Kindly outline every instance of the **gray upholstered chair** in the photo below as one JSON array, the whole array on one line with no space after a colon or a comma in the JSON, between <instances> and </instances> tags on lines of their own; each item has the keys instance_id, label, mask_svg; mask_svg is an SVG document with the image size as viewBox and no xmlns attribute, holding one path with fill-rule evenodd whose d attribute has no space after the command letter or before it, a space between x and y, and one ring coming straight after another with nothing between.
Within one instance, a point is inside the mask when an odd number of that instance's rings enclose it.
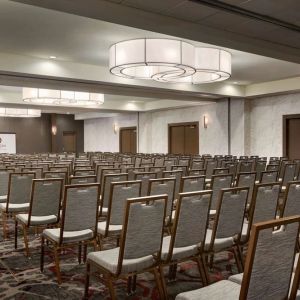
<instances>
[{"instance_id":1,"label":"gray upholstered chair","mask_svg":"<svg viewBox=\"0 0 300 300\"><path fill-rule=\"evenodd\" d=\"M60 202L62 195L63 179L57 178L55 179L32 179L32 185L30 201L30 205L28 213L17 214L15 218L15 249L17 249L18 224L21 224L23 230L23 234L26 253L27 256L29 256L29 250L27 234L29 228L34 227L45 227L59 223L60 213Z\"/></svg>"},{"instance_id":2,"label":"gray upholstered chair","mask_svg":"<svg viewBox=\"0 0 300 300\"><path fill-rule=\"evenodd\" d=\"M173 171L167 171L163 172L163 177L166 178L175 178L176 182L175 184L174 199L178 199L179 195L180 189L181 180L183 172L182 170L175 170Z\"/></svg>"},{"instance_id":3,"label":"gray upholstered chair","mask_svg":"<svg viewBox=\"0 0 300 300\"><path fill-rule=\"evenodd\" d=\"M7 199L8 192L9 180L9 174L14 172L14 169L1 169L0 172L0 203L6 203Z\"/></svg>"},{"instance_id":4,"label":"gray upholstered chair","mask_svg":"<svg viewBox=\"0 0 300 300\"><path fill-rule=\"evenodd\" d=\"M205 251L211 256L211 267L213 262L213 254L227 250L232 250L235 256L236 262L239 270L242 271L242 264L240 260L240 253L239 244L242 233L243 224L245 215L249 189L248 187L238 187L234 188L225 188L220 191L216 209L216 213L213 224L213 228L207 230L205 246Z\"/></svg>"},{"instance_id":5,"label":"gray upholstered chair","mask_svg":"<svg viewBox=\"0 0 300 300\"><path fill-rule=\"evenodd\" d=\"M172 219L173 206L174 202L174 198L176 179L174 178L162 178L158 179L150 179L149 184L149 195L154 195L167 194L168 196L167 202L166 217L166 224L168 228L171 223Z\"/></svg>"},{"instance_id":6,"label":"gray upholstered chair","mask_svg":"<svg viewBox=\"0 0 300 300\"><path fill-rule=\"evenodd\" d=\"M135 176L135 173L141 172L145 172L145 168L143 167L129 167L131 168L127 168L128 178L128 180L134 180Z\"/></svg>"},{"instance_id":7,"label":"gray upholstered chair","mask_svg":"<svg viewBox=\"0 0 300 300\"><path fill-rule=\"evenodd\" d=\"M201 175L199 176L190 176L182 177L181 180L180 193L190 192L199 191L203 191L205 188L205 176L201 176Z\"/></svg>"},{"instance_id":8,"label":"gray upholstered chair","mask_svg":"<svg viewBox=\"0 0 300 300\"><path fill-rule=\"evenodd\" d=\"M114 165L112 164L107 163L109 162L102 162L100 163L95 165L96 174L97 178L97 182L101 183L102 181L101 174L102 176L102 169L114 168Z\"/></svg>"},{"instance_id":9,"label":"gray upholstered chair","mask_svg":"<svg viewBox=\"0 0 300 300\"><path fill-rule=\"evenodd\" d=\"M259 183L268 183L277 182L278 176L278 171L262 171L260 177Z\"/></svg>"},{"instance_id":10,"label":"gray upholstered chair","mask_svg":"<svg viewBox=\"0 0 300 300\"><path fill-rule=\"evenodd\" d=\"M232 185L233 179L233 175L231 174L228 174L224 175L212 175L211 183L210 188L213 192L212 197L211 209L210 214L213 215L216 213L216 209L219 198L220 193L221 189L228 188L230 188Z\"/></svg>"},{"instance_id":11,"label":"gray upholstered chair","mask_svg":"<svg viewBox=\"0 0 300 300\"><path fill-rule=\"evenodd\" d=\"M108 206L109 198L110 200L111 183L114 182L127 181L128 179L128 174L126 173L109 173L107 174L102 176L103 184L101 188L101 203L99 212L100 216L104 216L107 215ZM115 169L107 169L109 170L108 172ZM104 171L104 169L101 170Z\"/></svg>"},{"instance_id":12,"label":"gray upholstered chair","mask_svg":"<svg viewBox=\"0 0 300 300\"><path fill-rule=\"evenodd\" d=\"M71 176L69 179L69 183L72 184L81 184L92 183L96 183L97 178L96 175L88 175L84 176Z\"/></svg>"},{"instance_id":13,"label":"gray upholstered chair","mask_svg":"<svg viewBox=\"0 0 300 300\"><path fill-rule=\"evenodd\" d=\"M281 217L285 217L297 215L300 215L300 181L293 181L287 183L285 195L281 211Z\"/></svg>"},{"instance_id":14,"label":"gray upholstered chair","mask_svg":"<svg viewBox=\"0 0 300 300\"><path fill-rule=\"evenodd\" d=\"M68 183L68 173L65 171L47 171L43 173L43 177L47 179L48 178L62 178L64 181L64 185Z\"/></svg>"},{"instance_id":15,"label":"gray upholstered chair","mask_svg":"<svg viewBox=\"0 0 300 300\"><path fill-rule=\"evenodd\" d=\"M220 175L229 174L229 168L218 168L220 167L216 168L213 170L213 175Z\"/></svg>"},{"instance_id":16,"label":"gray upholstered chair","mask_svg":"<svg viewBox=\"0 0 300 300\"><path fill-rule=\"evenodd\" d=\"M194 159L193 161L192 159L191 166L191 170L196 169L204 169L204 160L198 160Z\"/></svg>"},{"instance_id":17,"label":"gray upholstered chair","mask_svg":"<svg viewBox=\"0 0 300 300\"><path fill-rule=\"evenodd\" d=\"M7 238L7 219L14 216L19 213L24 212L28 212L30 203L30 196L31 192L32 180L35 179L36 174L31 172L26 173L10 173L9 176L8 192L7 199L5 203L0 203L0 208L2 212L3 234L4 238Z\"/></svg>"},{"instance_id":18,"label":"gray upholstered chair","mask_svg":"<svg viewBox=\"0 0 300 300\"><path fill-rule=\"evenodd\" d=\"M182 293L176 296L176 300L198 300L217 299L244 300L249 299L253 300L260 299L295 299L299 285L299 272L298 272L292 288L291 282L293 266L295 258L295 250L299 234L299 226L300 218L297 216L254 224L252 229L252 233L247 254L244 274L235 275L226 280L222 280L207 287L192 291ZM272 230L277 227L282 228L276 232ZM291 289L291 295L288 294Z\"/></svg>"},{"instance_id":19,"label":"gray upholstered chair","mask_svg":"<svg viewBox=\"0 0 300 300\"><path fill-rule=\"evenodd\" d=\"M157 157L156 159L155 157L154 163L154 167L163 167L164 165L165 158L163 157Z\"/></svg>"},{"instance_id":20,"label":"gray upholstered chair","mask_svg":"<svg viewBox=\"0 0 300 300\"><path fill-rule=\"evenodd\" d=\"M171 167L171 171L175 171L178 170L182 171L182 176L187 176L188 172L188 166L182 165L174 165Z\"/></svg>"},{"instance_id":21,"label":"gray upholstered chair","mask_svg":"<svg viewBox=\"0 0 300 300\"><path fill-rule=\"evenodd\" d=\"M98 222L98 230L99 242L100 248L102 239L111 236L117 237L117 242L119 242L119 237L121 233L122 229L123 219L125 207L127 199L132 198L136 198L141 196L142 181L138 180L139 181L125 181L115 182L111 183L110 199L108 204L107 219L104 221Z\"/></svg>"},{"instance_id":22,"label":"gray upholstered chair","mask_svg":"<svg viewBox=\"0 0 300 300\"><path fill-rule=\"evenodd\" d=\"M284 192L286 190L286 186L288 182L293 181L294 181L296 169L296 164L294 163L286 163L284 166L284 168L282 180L282 186L281 190Z\"/></svg>"},{"instance_id":23,"label":"gray upholstered chair","mask_svg":"<svg viewBox=\"0 0 300 300\"><path fill-rule=\"evenodd\" d=\"M202 282L205 286L207 283L207 276L205 270L204 248L205 244L206 234L209 222L209 214L211 199L211 191L180 193L176 208L175 218L174 219L170 236L164 237L162 251L162 261L160 265L160 270L166 299L168 299L166 284L163 270L165 266L170 266L169 277L175 277L178 263L189 260L193 260L197 262Z\"/></svg>"},{"instance_id":24,"label":"gray upholstered chair","mask_svg":"<svg viewBox=\"0 0 300 300\"><path fill-rule=\"evenodd\" d=\"M250 160L252 161L240 161L238 164L237 173L239 173L252 172L254 168L254 161Z\"/></svg>"},{"instance_id":25,"label":"gray upholstered chair","mask_svg":"<svg viewBox=\"0 0 300 300\"><path fill-rule=\"evenodd\" d=\"M65 185L64 199L62 209L62 220L59 228L44 229L41 241L41 271L43 271L44 263L44 249L46 246L53 252L58 283L62 284L59 260L59 253L61 249L78 245L80 250L78 254L79 262L81 262L81 245L85 246L84 259L85 262L87 244L92 243L94 244L94 248L96 249L96 239L98 218L99 196L100 190L99 183L91 183L93 184L75 185ZM45 244L45 239L49 243Z\"/></svg>"},{"instance_id":26,"label":"gray upholstered chair","mask_svg":"<svg viewBox=\"0 0 300 300\"><path fill-rule=\"evenodd\" d=\"M88 292L90 275L94 273L99 273L102 280L109 288L110 294L112 300L116 299L113 282L121 278L125 278L133 276L140 273L149 272L154 273L161 297L163 298L163 292L161 286L160 278L158 270L158 266L160 262L163 233L167 199L167 195L160 195L158 196L136 198L127 200L123 222L123 229L121 238L120 247L103 251L92 252L88 254L85 287L85 293L84 298L88 298Z\"/></svg>"},{"instance_id":27,"label":"gray upholstered chair","mask_svg":"<svg viewBox=\"0 0 300 300\"><path fill-rule=\"evenodd\" d=\"M36 179L39 179L43 177L43 168L41 167L24 167L26 168L22 168L21 171L22 172L32 172L36 174Z\"/></svg>"},{"instance_id":28,"label":"gray upholstered chair","mask_svg":"<svg viewBox=\"0 0 300 300\"><path fill-rule=\"evenodd\" d=\"M200 175L205 176L206 172L206 170L204 169L192 169L190 170L189 171L189 176L196 176Z\"/></svg>"},{"instance_id":29,"label":"gray upholstered chair","mask_svg":"<svg viewBox=\"0 0 300 300\"><path fill-rule=\"evenodd\" d=\"M266 169L267 161L265 160L257 160L256 159L255 164L256 180L258 180L262 177L259 176L261 176L261 172L265 171Z\"/></svg>"},{"instance_id":30,"label":"gray upholstered chair","mask_svg":"<svg viewBox=\"0 0 300 300\"><path fill-rule=\"evenodd\" d=\"M74 171L74 176L82 176L95 175L95 170L93 169L77 169L75 170Z\"/></svg>"},{"instance_id":31,"label":"gray upholstered chair","mask_svg":"<svg viewBox=\"0 0 300 300\"><path fill-rule=\"evenodd\" d=\"M139 172L135 174L134 180L141 180L142 184L141 189L141 196L147 196L149 192L149 181L150 179L154 179L157 177L157 173L155 172Z\"/></svg>"},{"instance_id":32,"label":"gray upholstered chair","mask_svg":"<svg viewBox=\"0 0 300 300\"><path fill-rule=\"evenodd\" d=\"M213 171L216 167L217 169L218 161L210 158L205 160L204 168L206 169L206 180L209 181L210 181L211 178L213 174Z\"/></svg>"},{"instance_id":33,"label":"gray upholstered chair","mask_svg":"<svg viewBox=\"0 0 300 300\"><path fill-rule=\"evenodd\" d=\"M163 167L159 167L153 166L155 167L150 167L149 170L149 172L153 172L157 173L156 179L157 178L162 178L163 176L163 172L166 171L166 167L162 166Z\"/></svg>"},{"instance_id":34,"label":"gray upholstered chair","mask_svg":"<svg viewBox=\"0 0 300 300\"><path fill-rule=\"evenodd\" d=\"M249 190L247 203L249 206L251 201L256 178L256 172L247 172L243 173L238 173L237 178L236 186L239 187L249 187Z\"/></svg>"}]
</instances>

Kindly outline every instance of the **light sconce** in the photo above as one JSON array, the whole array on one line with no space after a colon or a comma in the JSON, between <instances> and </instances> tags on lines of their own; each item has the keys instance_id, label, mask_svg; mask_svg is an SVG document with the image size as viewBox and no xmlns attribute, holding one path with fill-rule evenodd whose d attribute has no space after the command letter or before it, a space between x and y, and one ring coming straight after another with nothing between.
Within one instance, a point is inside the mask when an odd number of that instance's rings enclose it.
<instances>
[{"instance_id":1,"label":"light sconce","mask_svg":"<svg viewBox=\"0 0 300 300\"><path fill-rule=\"evenodd\" d=\"M52 126L51 131L53 136L54 134L54 137L57 133L57 127L56 126Z\"/></svg>"},{"instance_id":2,"label":"light sconce","mask_svg":"<svg viewBox=\"0 0 300 300\"><path fill-rule=\"evenodd\" d=\"M119 129L118 125L115 123L113 125L113 130L116 135Z\"/></svg>"},{"instance_id":3,"label":"light sconce","mask_svg":"<svg viewBox=\"0 0 300 300\"><path fill-rule=\"evenodd\" d=\"M207 129L208 125L208 117L205 115L204 114L203 120L203 124L205 129Z\"/></svg>"}]
</instances>

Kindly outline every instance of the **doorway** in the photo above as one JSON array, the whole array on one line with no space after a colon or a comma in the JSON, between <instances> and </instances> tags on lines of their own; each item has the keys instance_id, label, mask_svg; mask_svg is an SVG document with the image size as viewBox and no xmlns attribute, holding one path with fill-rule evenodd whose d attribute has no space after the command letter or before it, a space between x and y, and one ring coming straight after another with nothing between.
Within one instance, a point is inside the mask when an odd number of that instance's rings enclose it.
<instances>
[{"instance_id":1,"label":"doorway","mask_svg":"<svg viewBox=\"0 0 300 300\"><path fill-rule=\"evenodd\" d=\"M63 133L63 151L66 152L76 152L76 134L75 132L65 131Z\"/></svg>"},{"instance_id":2,"label":"doorway","mask_svg":"<svg viewBox=\"0 0 300 300\"><path fill-rule=\"evenodd\" d=\"M199 154L199 122L190 122L186 123L181 123L169 124L168 126L169 154L179 154L190 155Z\"/></svg>"},{"instance_id":3,"label":"doorway","mask_svg":"<svg viewBox=\"0 0 300 300\"><path fill-rule=\"evenodd\" d=\"M293 159L300 159L300 114L295 114L297 115L287 115L283 116L283 156L285 156L292 160Z\"/></svg>"},{"instance_id":4,"label":"doorway","mask_svg":"<svg viewBox=\"0 0 300 300\"><path fill-rule=\"evenodd\" d=\"M137 131L136 127L122 127L124 128L120 128L119 139L119 149L120 153L136 153L137 151Z\"/></svg>"}]
</instances>

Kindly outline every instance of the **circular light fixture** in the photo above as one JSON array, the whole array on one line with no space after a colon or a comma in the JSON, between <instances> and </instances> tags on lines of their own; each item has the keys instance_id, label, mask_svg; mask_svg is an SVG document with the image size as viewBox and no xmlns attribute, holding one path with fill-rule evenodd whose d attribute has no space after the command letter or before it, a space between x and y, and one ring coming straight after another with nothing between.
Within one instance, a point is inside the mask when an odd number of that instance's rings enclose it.
<instances>
[{"instance_id":1,"label":"circular light fixture","mask_svg":"<svg viewBox=\"0 0 300 300\"><path fill-rule=\"evenodd\" d=\"M0 107L0 116L3 117L20 117L27 118L36 117L40 117L41 115L41 110L33 109L14 108L6 108Z\"/></svg>"},{"instance_id":2,"label":"circular light fixture","mask_svg":"<svg viewBox=\"0 0 300 300\"><path fill-rule=\"evenodd\" d=\"M117 43L111 46L109 52L109 64L110 72L114 75L131 79L150 79L161 82L173 82L198 84L222 81L231 77L231 54L227 51L221 49L202 47L195 47L187 42L169 39L135 39Z\"/></svg>"},{"instance_id":3,"label":"circular light fixture","mask_svg":"<svg viewBox=\"0 0 300 300\"><path fill-rule=\"evenodd\" d=\"M49 89L29 88L23 88L23 101L36 104L45 105L80 106L87 106L100 105L104 103L104 95L97 93L79 92L73 91L53 90Z\"/></svg>"},{"instance_id":4,"label":"circular light fixture","mask_svg":"<svg viewBox=\"0 0 300 300\"><path fill-rule=\"evenodd\" d=\"M173 79L181 77L190 76L195 73L194 62L194 46L186 42L177 40L167 39L144 39L146 38L123 41L111 46L109 52L109 64L110 72L114 75L131 79L152 79L156 80L162 76L166 78Z\"/></svg>"}]
</instances>

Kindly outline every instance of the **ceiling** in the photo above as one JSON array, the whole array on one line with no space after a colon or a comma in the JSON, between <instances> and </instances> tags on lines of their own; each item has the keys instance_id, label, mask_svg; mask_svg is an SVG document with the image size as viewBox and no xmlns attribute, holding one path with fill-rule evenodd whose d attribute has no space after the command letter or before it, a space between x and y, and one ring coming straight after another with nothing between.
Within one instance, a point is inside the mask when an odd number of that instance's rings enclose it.
<instances>
[{"instance_id":1,"label":"ceiling","mask_svg":"<svg viewBox=\"0 0 300 300\"><path fill-rule=\"evenodd\" d=\"M227 0L221 1L199 0L192 1L184 0L109 0L72 0L72 6L68 0L18 0L14 1L0 0L0 86L0 102L13 105L22 104L20 86L37 86L48 87L49 81L52 88L61 88L65 85L74 89L101 92L105 93L105 104L98 111L112 112L121 111L143 111L209 103L223 97L245 97L248 86L260 85L259 92L263 94L262 83L299 77L300 63L300 37L297 29L300 24L300 0ZM119 41L142 37L167 37L184 39L197 46L217 46L232 52L232 77L227 82L198 86L153 83L117 78L108 73L108 50L110 45ZM74 112L87 112L96 109L74 109ZM195 23L198 27L197 36L193 35ZM220 5L229 4L229 7L216 7L216 3ZM136 28L140 17L141 27ZM232 13L232 5L238 10ZM43 108L48 111L58 108ZM48 58L56 55L54 61ZM17 87L10 88L5 85L13 85ZM260 13L250 17L251 13ZM246 45L246 41L255 41ZM126 19L118 18L121 14ZM22 3L27 3L36 5L27 5Z\"/></svg>"}]
</instances>

